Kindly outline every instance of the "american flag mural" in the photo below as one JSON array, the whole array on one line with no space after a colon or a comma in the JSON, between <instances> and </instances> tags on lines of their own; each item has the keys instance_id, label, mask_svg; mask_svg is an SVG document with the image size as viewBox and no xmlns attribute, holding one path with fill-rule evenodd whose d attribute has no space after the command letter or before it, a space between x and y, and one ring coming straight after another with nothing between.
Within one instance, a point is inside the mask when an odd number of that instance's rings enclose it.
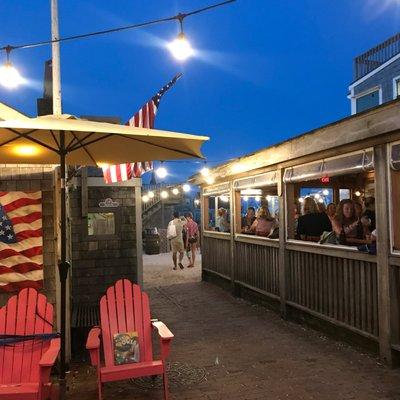
<instances>
[{"instance_id":1,"label":"american flag mural","mask_svg":"<svg viewBox=\"0 0 400 400\"><path fill-rule=\"evenodd\" d=\"M154 125L155 117L157 113L162 96L171 88L182 75L182 73L178 74L157 92L157 94L150 99L126 124L130 126L153 129ZM152 169L152 162L139 162L137 163L128 163L117 165L103 167L103 175L106 183L112 183L124 181L137 177L140 177L143 173Z\"/></svg>"},{"instance_id":2,"label":"american flag mural","mask_svg":"<svg viewBox=\"0 0 400 400\"><path fill-rule=\"evenodd\" d=\"M19 290L25 287L41 288L43 284L43 262L42 213L42 195L41 191L32 192L12 191L10 192L0 192L0 291L10 292Z\"/></svg>"}]
</instances>

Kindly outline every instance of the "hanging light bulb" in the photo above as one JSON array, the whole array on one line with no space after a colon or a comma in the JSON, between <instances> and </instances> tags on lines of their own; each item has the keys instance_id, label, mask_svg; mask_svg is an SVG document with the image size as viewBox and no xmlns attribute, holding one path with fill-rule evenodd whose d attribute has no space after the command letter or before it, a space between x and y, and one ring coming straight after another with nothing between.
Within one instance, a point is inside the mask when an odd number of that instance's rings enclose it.
<instances>
[{"instance_id":1,"label":"hanging light bulb","mask_svg":"<svg viewBox=\"0 0 400 400\"><path fill-rule=\"evenodd\" d=\"M357 191L356 190L354 194L356 195L354 196L360 197L361 196L361 192L358 190Z\"/></svg>"},{"instance_id":2,"label":"hanging light bulb","mask_svg":"<svg viewBox=\"0 0 400 400\"><path fill-rule=\"evenodd\" d=\"M209 176L210 172L209 168L205 167L203 167L200 172L203 177L205 177Z\"/></svg>"},{"instance_id":3,"label":"hanging light bulb","mask_svg":"<svg viewBox=\"0 0 400 400\"><path fill-rule=\"evenodd\" d=\"M150 199L154 198L155 195L153 191L149 191L147 194L147 195Z\"/></svg>"},{"instance_id":4,"label":"hanging light bulb","mask_svg":"<svg viewBox=\"0 0 400 400\"><path fill-rule=\"evenodd\" d=\"M255 201L259 202L261 199L261 197L259 196L255 196Z\"/></svg>"},{"instance_id":5,"label":"hanging light bulb","mask_svg":"<svg viewBox=\"0 0 400 400\"><path fill-rule=\"evenodd\" d=\"M248 196L245 196L244 195L243 200L247 202L249 198Z\"/></svg>"},{"instance_id":6,"label":"hanging light bulb","mask_svg":"<svg viewBox=\"0 0 400 400\"><path fill-rule=\"evenodd\" d=\"M165 199L169 197L169 195L167 191L163 190L164 191L161 191L160 195L162 199Z\"/></svg>"},{"instance_id":7,"label":"hanging light bulb","mask_svg":"<svg viewBox=\"0 0 400 400\"><path fill-rule=\"evenodd\" d=\"M174 195L178 195L179 194L179 190L177 188L173 188L172 191L172 192Z\"/></svg>"},{"instance_id":8,"label":"hanging light bulb","mask_svg":"<svg viewBox=\"0 0 400 400\"><path fill-rule=\"evenodd\" d=\"M162 179L166 177L168 174L167 170L166 169L163 165L163 163L162 161L160 167L157 168L156 173L157 176Z\"/></svg>"},{"instance_id":9,"label":"hanging light bulb","mask_svg":"<svg viewBox=\"0 0 400 400\"><path fill-rule=\"evenodd\" d=\"M142 201L145 203L147 203L149 200L149 196L147 195L143 195L142 197Z\"/></svg>"},{"instance_id":10,"label":"hanging light bulb","mask_svg":"<svg viewBox=\"0 0 400 400\"><path fill-rule=\"evenodd\" d=\"M215 178L211 176L207 176L205 180L207 184L213 184L215 182Z\"/></svg>"},{"instance_id":11,"label":"hanging light bulb","mask_svg":"<svg viewBox=\"0 0 400 400\"><path fill-rule=\"evenodd\" d=\"M9 55L12 49L9 45L6 49L7 59L6 63L2 66L0 66L0 84L8 89L13 89L24 83L25 81L18 71L12 64L9 59Z\"/></svg>"},{"instance_id":12,"label":"hanging light bulb","mask_svg":"<svg viewBox=\"0 0 400 400\"><path fill-rule=\"evenodd\" d=\"M299 203L304 203L304 198L303 197L299 197L298 199Z\"/></svg>"},{"instance_id":13,"label":"hanging light bulb","mask_svg":"<svg viewBox=\"0 0 400 400\"><path fill-rule=\"evenodd\" d=\"M182 14L178 14L177 18L180 24L180 32L176 38L171 42L167 46L172 55L179 61L184 61L193 55L194 51L186 37L183 31L183 20L185 16Z\"/></svg>"},{"instance_id":14,"label":"hanging light bulb","mask_svg":"<svg viewBox=\"0 0 400 400\"><path fill-rule=\"evenodd\" d=\"M182 187L183 191L185 192L189 192L191 188L190 189L190 185L186 184L185 183Z\"/></svg>"},{"instance_id":15,"label":"hanging light bulb","mask_svg":"<svg viewBox=\"0 0 400 400\"><path fill-rule=\"evenodd\" d=\"M314 198L318 200L319 199L321 198L320 194L318 193L317 192L314 196Z\"/></svg>"}]
</instances>

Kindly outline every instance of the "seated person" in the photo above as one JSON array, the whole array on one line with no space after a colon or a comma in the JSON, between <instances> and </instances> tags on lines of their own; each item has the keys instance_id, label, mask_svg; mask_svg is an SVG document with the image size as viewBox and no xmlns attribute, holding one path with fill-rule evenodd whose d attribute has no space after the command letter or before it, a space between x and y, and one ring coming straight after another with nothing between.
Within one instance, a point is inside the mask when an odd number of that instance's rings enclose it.
<instances>
[{"instance_id":1,"label":"seated person","mask_svg":"<svg viewBox=\"0 0 400 400\"><path fill-rule=\"evenodd\" d=\"M370 221L369 229L372 231L376 229L376 225L375 206L375 198L371 196L370 197L366 197L364 200L364 210L363 217L367 217Z\"/></svg>"},{"instance_id":2,"label":"seated person","mask_svg":"<svg viewBox=\"0 0 400 400\"><path fill-rule=\"evenodd\" d=\"M276 219L272 217L267 207L266 206L262 206L258 209L256 218L251 227L250 231L255 233L256 236L260 236L267 237L271 235L271 234L278 225Z\"/></svg>"},{"instance_id":3,"label":"seated person","mask_svg":"<svg viewBox=\"0 0 400 400\"><path fill-rule=\"evenodd\" d=\"M215 226L215 230L219 231L220 232L229 232L230 230L230 225L228 221L227 220L227 212L225 208L222 207L218 209L216 219Z\"/></svg>"},{"instance_id":4,"label":"seated person","mask_svg":"<svg viewBox=\"0 0 400 400\"><path fill-rule=\"evenodd\" d=\"M251 227L253 223L256 219L255 212L255 208L251 206L249 208L248 206L245 216L242 217L241 224L241 233L252 233L250 230Z\"/></svg>"},{"instance_id":5,"label":"seated person","mask_svg":"<svg viewBox=\"0 0 400 400\"><path fill-rule=\"evenodd\" d=\"M320 213L318 210L317 205L315 201L312 197L305 197L303 205L303 211L302 215L298 218L296 238L303 240L314 241L319 241L321 234L325 231L331 232L332 226L329 218L326 213Z\"/></svg>"},{"instance_id":6,"label":"seated person","mask_svg":"<svg viewBox=\"0 0 400 400\"><path fill-rule=\"evenodd\" d=\"M364 231L362 224L359 218L357 218L355 202L349 199L345 199L340 201L338 208L337 216L332 220L332 226L335 233L339 240L340 244L358 244L362 242L365 238Z\"/></svg>"}]
</instances>

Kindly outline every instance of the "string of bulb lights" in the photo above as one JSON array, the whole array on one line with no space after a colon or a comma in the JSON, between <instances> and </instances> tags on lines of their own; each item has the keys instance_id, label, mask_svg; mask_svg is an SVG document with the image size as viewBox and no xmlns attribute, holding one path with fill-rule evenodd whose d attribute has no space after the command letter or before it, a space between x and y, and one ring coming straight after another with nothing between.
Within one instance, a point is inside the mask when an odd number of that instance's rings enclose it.
<instances>
[{"instance_id":1,"label":"string of bulb lights","mask_svg":"<svg viewBox=\"0 0 400 400\"><path fill-rule=\"evenodd\" d=\"M185 18L205 12L215 8L223 6L236 1L237 0L227 0L222 2L198 9L185 13L180 13L176 15L152 20L130 25L110 29L63 37L53 40L47 40L34 42L18 45L8 45L0 47L0 51L6 52L6 62L0 68L0 85L8 89L14 89L27 81L19 72L10 60L11 51L22 49L30 49L50 45L54 43L70 41L90 38L96 36L104 35L154 25L174 21L179 21L180 31L177 37L167 45L168 49L175 58L180 61L184 61L193 56L195 52L190 43L185 36L183 28L183 23Z\"/></svg>"}]
</instances>

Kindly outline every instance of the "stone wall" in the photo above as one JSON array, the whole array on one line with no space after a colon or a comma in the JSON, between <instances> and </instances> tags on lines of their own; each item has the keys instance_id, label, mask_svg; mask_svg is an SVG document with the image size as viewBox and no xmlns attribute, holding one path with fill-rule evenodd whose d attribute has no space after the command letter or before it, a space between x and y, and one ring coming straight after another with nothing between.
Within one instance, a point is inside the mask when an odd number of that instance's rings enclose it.
<instances>
[{"instance_id":1,"label":"stone wall","mask_svg":"<svg viewBox=\"0 0 400 400\"><path fill-rule=\"evenodd\" d=\"M24 165L11 165L0 164L0 191L42 191L43 254L44 272L44 286L41 291L45 294L50 302L55 305L56 301L56 268L57 263L55 239L56 236L54 218L55 213L54 176L54 166ZM9 297L16 293L4 293L0 291L0 305L4 305Z\"/></svg>"},{"instance_id":2,"label":"stone wall","mask_svg":"<svg viewBox=\"0 0 400 400\"><path fill-rule=\"evenodd\" d=\"M117 187L113 186L95 187L87 186L88 212L99 212L99 203L109 198L118 203L118 207L104 208L100 211L115 213L115 224L116 228L115 235L102 237L98 236L88 236L87 216L82 216L82 192L80 187L70 191L71 225L72 241L72 298L74 307L80 305L96 305L108 287L115 283L117 279L126 278L136 282L137 253L136 247L135 187Z\"/></svg>"}]
</instances>

